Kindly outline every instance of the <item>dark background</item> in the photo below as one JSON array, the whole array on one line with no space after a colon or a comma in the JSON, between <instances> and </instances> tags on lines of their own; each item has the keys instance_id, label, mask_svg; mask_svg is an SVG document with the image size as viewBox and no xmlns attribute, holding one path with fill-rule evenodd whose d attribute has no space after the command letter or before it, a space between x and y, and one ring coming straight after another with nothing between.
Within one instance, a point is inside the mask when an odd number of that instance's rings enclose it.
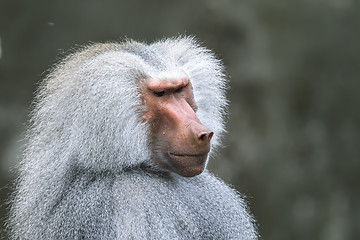
<instances>
[{"instance_id":1,"label":"dark background","mask_svg":"<svg viewBox=\"0 0 360 240\"><path fill-rule=\"evenodd\" d=\"M126 37L148 42L164 37L175 36L179 34L194 35L224 61L230 78L228 132L224 141L224 146L212 160L209 167L212 171L246 195L251 209L259 225L260 234L267 240L308 239L324 239L329 240L360 239L360 171L360 109L360 11L359 1L353 0L262 0L205 0L91 1L12 1L0 0L0 38L1 42L0 73L0 177L1 217L6 216L6 200L11 190L10 184L16 173L14 169L18 136L24 129L34 92L45 71L64 55L68 50L82 44L122 39Z\"/></svg>"}]
</instances>

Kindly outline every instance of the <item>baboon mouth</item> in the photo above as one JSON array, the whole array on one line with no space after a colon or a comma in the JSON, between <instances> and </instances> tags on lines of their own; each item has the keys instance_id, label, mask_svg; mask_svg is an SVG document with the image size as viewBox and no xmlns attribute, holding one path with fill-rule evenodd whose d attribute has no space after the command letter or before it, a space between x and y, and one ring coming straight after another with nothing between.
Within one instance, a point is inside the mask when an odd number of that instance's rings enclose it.
<instances>
[{"instance_id":1,"label":"baboon mouth","mask_svg":"<svg viewBox=\"0 0 360 240\"><path fill-rule=\"evenodd\" d=\"M206 165L206 161L208 153L209 152L199 154L187 153L172 152L168 152L169 158L168 164L173 172L175 172L184 177L193 177L203 172Z\"/></svg>"},{"instance_id":2,"label":"baboon mouth","mask_svg":"<svg viewBox=\"0 0 360 240\"><path fill-rule=\"evenodd\" d=\"M204 157L208 154L207 153L199 154L195 154L179 153L169 152L170 157L171 156L182 157Z\"/></svg>"}]
</instances>

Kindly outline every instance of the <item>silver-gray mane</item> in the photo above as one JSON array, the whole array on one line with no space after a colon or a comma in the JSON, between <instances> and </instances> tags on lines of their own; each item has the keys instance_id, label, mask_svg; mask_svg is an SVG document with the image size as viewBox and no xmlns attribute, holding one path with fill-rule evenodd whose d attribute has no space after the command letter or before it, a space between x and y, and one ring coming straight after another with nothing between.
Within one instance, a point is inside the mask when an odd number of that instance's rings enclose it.
<instances>
[{"instance_id":1,"label":"silver-gray mane","mask_svg":"<svg viewBox=\"0 0 360 240\"><path fill-rule=\"evenodd\" d=\"M172 173L161 172L151 161L150 143L147 123L140 121L140 115L143 111L136 81L141 78L164 78L175 76L181 71L187 74L193 86L195 100L198 106L197 116L201 122L215 133L212 142L212 148L219 145L220 138L224 131L223 118L227 103L225 96L226 80L223 73L223 67L210 51L198 45L192 37L161 40L149 45L133 41L117 43L93 44L72 54L59 63L43 82L38 90L26 138L26 145L20 167L20 171L9 220L9 229L13 239L254 239L258 237L251 217L247 211L246 206L237 193L207 171L196 177L187 179Z\"/></svg>"}]
</instances>

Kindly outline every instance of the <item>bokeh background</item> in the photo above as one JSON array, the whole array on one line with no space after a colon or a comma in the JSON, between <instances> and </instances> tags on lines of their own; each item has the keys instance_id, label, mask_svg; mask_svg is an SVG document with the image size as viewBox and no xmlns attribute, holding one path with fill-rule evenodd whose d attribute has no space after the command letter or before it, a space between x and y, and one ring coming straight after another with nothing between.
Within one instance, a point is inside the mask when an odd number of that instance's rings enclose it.
<instances>
[{"instance_id":1,"label":"bokeh background","mask_svg":"<svg viewBox=\"0 0 360 240\"><path fill-rule=\"evenodd\" d=\"M350 0L184 0L80 1L54 1L0 0L0 164L1 230L6 214L6 200L12 189L11 182L16 175L16 152L19 134L24 131L32 99L39 82L44 78L47 69L64 56L69 49L86 43L120 40L126 37L148 42L161 38L180 34L195 35L204 45L213 50L226 66L230 78L228 132L224 140L224 147L212 158L209 169L247 196L250 208L258 223L260 233L264 239L272 240L323 239L329 240L360 239L360 109L360 1ZM6 239L2 231L1 236Z\"/></svg>"}]
</instances>

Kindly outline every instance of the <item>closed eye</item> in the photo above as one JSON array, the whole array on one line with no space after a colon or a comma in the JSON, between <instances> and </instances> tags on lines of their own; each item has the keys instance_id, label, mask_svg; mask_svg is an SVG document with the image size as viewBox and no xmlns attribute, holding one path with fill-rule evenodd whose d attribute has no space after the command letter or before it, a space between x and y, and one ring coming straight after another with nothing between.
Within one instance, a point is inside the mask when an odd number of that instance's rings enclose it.
<instances>
[{"instance_id":1,"label":"closed eye","mask_svg":"<svg viewBox=\"0 0 360 240\"><path fill-rule=\"evenodd\" d=\"M156 97L160 97L164 96L165 92L166 91L161 90L163 91L154 91L153 93Z\"/></svg>"}]
</instances>

